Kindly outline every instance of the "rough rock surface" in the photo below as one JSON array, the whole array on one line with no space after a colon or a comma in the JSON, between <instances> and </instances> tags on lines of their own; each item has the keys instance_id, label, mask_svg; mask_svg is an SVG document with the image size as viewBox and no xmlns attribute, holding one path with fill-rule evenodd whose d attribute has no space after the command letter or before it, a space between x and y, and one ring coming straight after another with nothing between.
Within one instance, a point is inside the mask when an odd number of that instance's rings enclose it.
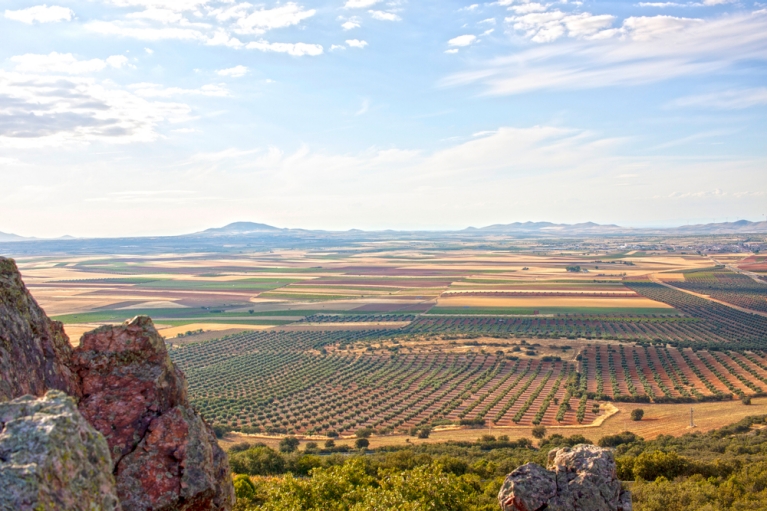
<instances>
[{"instance_id":1,"label":"rough rock surface","mask_svg":"<svg viewBox=\"0 0 767 511\"><path fill-rule=\"evenodd\" d=\"M580 444L572 448L553 449L548 456L548 470L534 463L529 463L518 468L507 476L498 497L503 511L608 511L632 511L630 492L623 490L617 476L615 460L611 450L589 445Z\"/></svg>"},{"instance_id":2,"label":"rough rock surface","mask_svg":"<svg viewBox=\"0 0 767 511\"><path fill-rule=\"evenodd\" d=\"M29 293L21 279L14 260L0 257L0 401L5 401L28 394L41 397L48 389L59 389L71 395L79 395L78 383L68 367L71 354L70 344L61 324L50 320Z\"/></svg>"},{"instance_id":3,"label":"rough rock surface","mask_svg":"<svg viewBox=\"0 0 767 511\"><path fill-rule=\"evenodd\" d=\"M211 429L188 404L185 378L170 359L164 342L148 317L138 317L119 326L105 326L84 335L72 358L73 367L81 380L82 394L80 410L87 420L106 437L112 456L119 497L125 510L228 510L233 505L234 497L226 454L220 448Z\"/></svg>"},{"instance_id":4,"label":"rough rock surface","mask_svg":"<svg viewBox=\"0 0 767 511\"><path fill-rule=\"evenodd\" d=\"M59 391L51 390L42 398L27 396L0 404L0 480L2 484L0 491L0 511L75 510L99 510L108 511L120 509L107 443L102 435L86 422L78 411L74 400Z\"/></svg>"}]
</instances>

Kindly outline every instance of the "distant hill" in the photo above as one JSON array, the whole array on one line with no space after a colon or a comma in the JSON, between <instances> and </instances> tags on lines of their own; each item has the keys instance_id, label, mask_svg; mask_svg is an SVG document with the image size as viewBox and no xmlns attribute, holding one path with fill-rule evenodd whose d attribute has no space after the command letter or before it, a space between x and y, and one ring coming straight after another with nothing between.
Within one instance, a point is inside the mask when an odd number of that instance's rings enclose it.
<instances>
[{"instance_id":1,"label":"distant hill","mask_svg":"<svg viewBox=\"0 0 767 511\"><path fill-rule=\"evenodd\" d=\"M516 222L508 224L496 224L480 228L469 228L465 231L474 231L484 233L525 234L610 234L634 231L634 229L621 227L613 224L606 225L602 225L590 222L571 224L558 224L550 222Z\"/></svg>"},{"instance_id":2,"label":"distant hill","mask_svg":"<svg viewBox=\"0 0 767 511\"><path fill-rule=\"evenodd\" d=\"M729 222L702 224L688 225L663 230L671 233L690 234L720 234L743 233L767 233L767 221L754 222L743 220L733 222Z\"/></svg>"},{"instance_id":3,"label":"distant hill","mask_svg":"<svg viewBox=\"0 0 767 511\"><path fill-rule=\"evenodd\" d=\"M198 236L234 236L254 233L277 232L284 230L279 228L265 224L250 222L235 222L219 228L212 228L192 234Z\"/></svg>"},{"instance_id":4,"label":"distant hill","mask_svg":"<svg viewBox=\"0 0 767 511\"><path fill-rule=\"evenodd\" d=\"M21 241L29 240L31 238L27 238L13 234L9 233L0 232L0 242L4 242Z\"/></svg>"}]
</instances>

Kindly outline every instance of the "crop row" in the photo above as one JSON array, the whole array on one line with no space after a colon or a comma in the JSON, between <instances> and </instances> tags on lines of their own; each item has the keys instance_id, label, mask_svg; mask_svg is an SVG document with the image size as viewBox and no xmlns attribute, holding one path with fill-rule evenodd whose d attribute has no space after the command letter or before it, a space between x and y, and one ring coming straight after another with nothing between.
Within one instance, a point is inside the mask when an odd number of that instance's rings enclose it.
<instances>
[{"instance_id":1,"label":"crop row","mask_svg":"<svg viewBox=\"0 0 767 511\"><path fill-rule=\"evenodd\" d=\"M581 374L586 381L586 392L596 399L643 402L688 402L729 399L734 395L750 395L762 393L767 383L767 365L762 352L746 352L681 349L665 346L631 346L622 344L589 346L579 353Z\"/></svg>"},{"instance_id":2,"label":"crop row","mask_svg":"<svg viewBox=\"0 0 767 511\"><path fill-rule=\"evenodd\" d=\"M566 362L534 359L512 360L499 353L490 353L355 354L317 351L315 344L327 345L318 334L304 340L305 350L297 349L295 332L281 332L276 336L259 332L242 334L173 350L171 354L187 374L191 401L210 421L244 431L348 434L364 426L386 431L402 430L421 425L469 422L473 424L520 425L589 423L596 417L593 411L580 417L576 412L580 398L574 364ZM331 337L328 332L311 332Z\"/></svg>"}]
</instances>

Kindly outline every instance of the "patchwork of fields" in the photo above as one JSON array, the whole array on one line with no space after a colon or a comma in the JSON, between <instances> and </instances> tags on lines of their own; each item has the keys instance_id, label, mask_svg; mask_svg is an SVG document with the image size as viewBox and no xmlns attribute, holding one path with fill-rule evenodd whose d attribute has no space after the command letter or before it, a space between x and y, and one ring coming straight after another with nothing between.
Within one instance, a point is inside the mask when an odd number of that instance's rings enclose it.
<instances>
[{"instance_id":1,"label":"patchwork of fields","mask_svg":"<svg viewBox=\"0 0 767 511\"><path fill-rule=\"evenodd\" d=\"M465 428L597 427L625 403L692 403L733 401L767 393L767 285L755 273L738 273L738 267L758 272L763 258L736 253L722 256L723 264L701 254L621 250L621 240L609 251L552 249L548 242L515 239L513 246L490 249L463 243L448 247L367 244L333 251L283 250L210 258L204 256L32 258L18 262L35 298L64 325L75 343L81 332L139 314L150 315L171 349L171 355L188 377L192 402L213 424L246 434L348 436L362 428L395 435L425 427L454 432Z\"/></svg>"}]
</instances>

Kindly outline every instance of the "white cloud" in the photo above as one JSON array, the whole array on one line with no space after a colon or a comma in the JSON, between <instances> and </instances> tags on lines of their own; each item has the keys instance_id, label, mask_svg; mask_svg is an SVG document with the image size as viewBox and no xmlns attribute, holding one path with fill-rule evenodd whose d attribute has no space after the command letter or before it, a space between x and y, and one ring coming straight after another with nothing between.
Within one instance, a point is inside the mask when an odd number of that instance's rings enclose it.
<instances>
[{"instance_id":1,"label":"white cloud","mask_svg":"<svg viewBox=\"0 0 767 511\"><path fill-rule=\"evenodd\" d=\"M459 52L459 50L455 48L453 49L449 49L444 51L444 53L449 54L454 54Z\"/></svg>"},{"instance_id":2,"label":"white cloud","mask_svg":"<svg viewBox=\"0 0 767 511\"><path fill-rule=\"evenodd\" d=\"M750 13L722 16L707 20L664 16L627 18L619 29L606 29L579 40L565 40L555 44L534 47L494 61L470 71L455 74L442 81L442 85L457 85L478 82L486 84L488 94L515 94L534 90L553 89L577 89L649 83L673 78L721 71L738 62L752 60L767 61L767 10ZM593 24L559 23L562 30L575 34L593 33Z\"/></svg>"},{"instance_id":3,"label":"white cloud","mask_svg":"<svg viewBox=\"0 0 767 511\"><path fill-rule=\"evenodd\" d=\"M732 3L733 3L737 0L703 0L703 5L710 6L722 5Z\"/></svg>"},{"instance_id":4,"label":"white cloud","mask_svg":"<svg viewBox=\"0 0 767 511\"><path fill-rule=\"evenodd\" d=\"M209 0L110 0L115 5L125 7L142 7L146 9L166 9L178 12L191 11L195 11L209 2Z\"/></svg>"},{"instance_id":5,"label":"white cloud","mask_svg":"<svg viewBox=\"0 0 767 511\"><path fill-rule=\"evenodd\" d=\"M217 70L216 73L220 76L226 76L236 78L244 76L248 72L248 68L242 65L238 65L233 67L224 69Z\"/></svg>"},{"instance_id":6,"label":"white cloud","mask_svg":"<svg viewBox=\"0 0 767 511\"><path fill-rule=\"evenodd\" d=\"M281 6L270 9L260 9L245 16L239 18L235 24L235 32L243 34L262 34L269 30L297 25L302 21L317 14L315 9L306 10L294 2L289 2Z\"/></svg>"},{"instance_id":7,"label":"white cloud","mask_svg":"<svg viewBox=\"0 0 767 511\"><path fill-rule=\"evenodd\" d=\"M351 39L345 41L348 46L353 48L357 48L361 49L367 46L368 44L367 42L363 40Z\"/></svg>"},{"instance_id":8,"label":"white cloud","mask_svg":"<svg viewBox=\"0 0 767 511\"><path fill-rule=\"evenodd\" d=\"M355 28L359 28L361 26L359 18L355 17L353 17L347 20L341 25L344 30L350 30Z\"/></svg>"},{"instance_id":9,"label":"white cloud","mask_svg":"<svg viewBox=\"0 0 767 511\"><path fill-rule=\"evenodd\" d=\"M345 8L367 8L372 6L380 2L382 0L347 0L345 4Z\"/></svg>"},{"instance_id":10,"label":"white cloud","mask_svg":"<svg viewBox=\"0 0 767 511\"><path fill-rule=\"evenodd\" d=\"M689 96L677 99L671 103L672 106L683 107L698 107L722 109L741 109L767 105L767 87L761 87L757 88L743 89L721 91L705 94Z\"/></svg>"},{"instance_id":11,"label":"white cloud","mask_svg":"<svg viewBox=\"0 0 767 511\"><path fill-rule=\"evenodd\" d=\"M51 73L82 74L100 71L107 67L120 68L128 64L127 57L120 55L111 56L104 60L100 59L79 60L70 53L63 54L61 53L53 52L47 55L39 54L27 54L11 57L11 62L15 63L15 68L17 72L34 73Z\"/></svg>"},{"instance_id":12,"label":"white cloud","mask_svg":"<svg viewBox=\"0 0 767 511\"><path fill-rule=\"evenodd\" d=\"M496 19L494 18L488 18L478 22L478 24L485 24L496 25Z\"/></svg>"},{"instance_id":13,"label":"white cloud","mask_svg":"<svg viewBox=\"0 0 767 511\"><path fill-rule=\"evenodd\" d=\"M210 96L219 97L224 97L229 95L228 90L224 84L211 84L205 85L197 89L187 89L176 87L164 87L159 84L143 82L130 85L129 88L135 92L135 94L141 97L168 97L184 95Z\"/></svg>"},{"instance_id":14,"label":"white cloud","mask_svg":"<svg viewBox=\"0 0 767 511\"><path fill-rule=\"evenodd\" d=\"M0 126L0 146L21 147L35 147L56 146L72 142L99 141L109 143L122 143L153 140L158 137L157 128L161 123L182 121L188 118L191 108L183 103L149 101L134 93L109 83L100 83L91 78L31 75L23 73L0 71L0 103L3 122Z\"/></svg>"},{"instance_id":15,"label":"white cloud","mask_svg":"<svg viewBox=\"0 0 767 511\"><path fill-rule=\"evenodd\" d=\"M149 48L144 48L146 53L150 55L154 53L154 50L153 50Z\"/></svg>"},{"instance_id":16,"label":"white cloud","mask_svg":"<svg viewBox=\"0 0 767 511\"><path fill-rule=\"evenodd\" d=\"M683 4L672 2L640 2L638 5L641 7L652 7L656 8L677 7L684 7L688 4Z\"/></svg>"},{"instance_id":17,"label":"white cloud","mask_svg":"<svg viewBox=\"0 0 767 511\"><path fill-rule=\"evenodd\" d=\"M323 46L318 44L296 43L270 43L261 39L260 41L252 42L247 44L245 48L259 50L265 52L269 52L286 53L293 56L317 56L323 54Z\"/></svg>"},{"instance_id":18,"label":"white cloud","mask_svg":"<svg viewBox=\"0 0 767 511\"><path fill-rule=\"evenodd\" d=\"M130 19L144 19L156 21L166 24L175 23L179 23L185 20L184 16L180 13L176 11L168 9L160 9L152 8L142 11L129 13L125 16Z\"/></svg>"},{"instance_id":19,"label":"white cloud","mask_svg":"<svg viewBox=\"0 0 767 511\"><path fill-rule=\"evenodd\" d=\"M5 18L29 24L36 22L43 23L69 21L73 19L75 14L71 9L58 6L39 5L24 9L16 10L5 10Z\"/></svg>"},{"instance_id":20,"label":"white cloud","mask_svg":"<svg viewBox=\"0 0 767 511\"><path fill-rule=\"evenodd\" d=\"M493 33L495 29L492 28L485 31L480 35L485 36L492 34Z\"/></svg>"},{"instance_id":21,"label":"white cloud","mask_svg":"<svg viewBox=\"0 0 767 511\"><path fill-rule=\"evenodd\" d=\"M370 10L369 12L372 18L382 21L400 21L401 17L394 13L382 11L374 10Z\"/></svg>"},{"instance_id":22,"label":"white cloud","mask_svg":"<svg viewBox=\"0 0 767 511\"><path fill-rule=\"evenodd\" d=\"M615 18L611 15L600 15L596 16L589 13L569 14L556 10L547 12L538 12L509 17L505 19L516 31L523 32L525 36L534 42L542 43L553 41L565 35L572 37L584 37L593 36L599 32L611 26Z\"/></svg>"},{"instance_id":23,"label":"white cloud","mask_svg":"<svg viewBox=\"0 0 767 511\"><path fill-rule=\"evenodd\" d=\"M346 50L346 47L342 45L331 44L330 51L342 50Z\"/></svg>"},{"instance_id":24,"label":"white cloud","mask_svg":"<svg viewBox=\"0 0 767 511\"><path fill-rule=\"evenodd\" d=\"M478 38L474 35L462 35L451 39L447 42L449 46L458 47L463 47L468 46L475 42Z\"/></svg>"},{"instance_id":25,"label":"white cloud","mask_svg":"<svg viewBox=\"0 0 767 511\"><path fill-rule=\"evenodd\" d=\"M544 5L536 2L525 3L527 4L514 5L508 8L513 11L517 14L525 14L535 12L542 12L547 11L548 5Z\"/></svg>"}]
</instances>

